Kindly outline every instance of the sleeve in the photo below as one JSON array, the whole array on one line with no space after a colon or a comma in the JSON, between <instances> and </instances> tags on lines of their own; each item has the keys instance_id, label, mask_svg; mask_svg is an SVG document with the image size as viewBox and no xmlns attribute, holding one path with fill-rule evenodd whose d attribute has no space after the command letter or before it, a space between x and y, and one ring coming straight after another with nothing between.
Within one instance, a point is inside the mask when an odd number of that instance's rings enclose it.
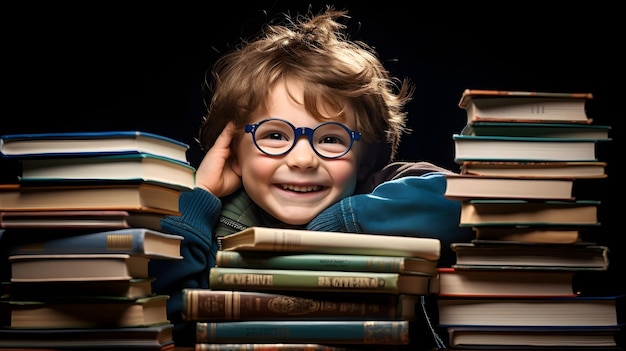
<instances>
[{"instance_id":1,"label":"sleeve","mask_svg":"<svg viewBox=\"0 0 626 351\"><path fill-rule=\"evenodd\" d=\"M463 241L469 241L474 237L470 228L459 227L460 211L461 205L459 201L447 199L444 195L446 187L446 181L445 174L441 172L432 172L419 176L407 176L381 183L371 193L354 195L343 199L324 211L310 222L306 229L312 230L367 233L438 238L442 243L442 253L439 265L448 265L454 262L454 254L449 246L452 242Z\"/></svg>"},{"instance_id":2,"label":"sleeve","mask_svg":"<svg viewBox=\"0 0 626 351\"><path fill-rule=\"evenodd\" d=\"M222 206L220 199L205 190L197 188L191 191L181 193L179 200L180 216L169 216L163 219L161 223L163 232L184 236L181 245L182 260L150 260L150 274L156 279L153 283L153 292L170 296L167 305L167 314L171 322L175 324L174 335L177 345L195 340L195 329L193 323L186 323L182 321L182 288L208 288L209 269L214 266L217 247L217 242L212 230L217 220Z\"/></svg>"}]
</instances>

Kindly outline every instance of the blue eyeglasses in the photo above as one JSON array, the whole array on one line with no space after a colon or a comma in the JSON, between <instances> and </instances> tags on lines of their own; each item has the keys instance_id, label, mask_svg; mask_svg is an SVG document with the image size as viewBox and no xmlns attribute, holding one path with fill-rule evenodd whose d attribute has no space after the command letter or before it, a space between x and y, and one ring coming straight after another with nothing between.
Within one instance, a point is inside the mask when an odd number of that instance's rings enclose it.
<instances>
[{"instance_id":1,"label":"blue eyeglasses","mask_svg":"<svg viewBox=\"0 0 626 351\"><path fill-rule=\"evenodd\" d=\"M285 155L291 151L301 136L306 136L315 153L321 157L331 159L342 157L351 149L354 141L359 141L361 137L361 133L353 131L341 123L333 122L325 122L312 129L307 127L296 127L286 120L275 118L269 118L253 124L247 124L245 127L245 133L251 133L255 146L266 155L275 156Z\"/></svg>"}]
</instances>

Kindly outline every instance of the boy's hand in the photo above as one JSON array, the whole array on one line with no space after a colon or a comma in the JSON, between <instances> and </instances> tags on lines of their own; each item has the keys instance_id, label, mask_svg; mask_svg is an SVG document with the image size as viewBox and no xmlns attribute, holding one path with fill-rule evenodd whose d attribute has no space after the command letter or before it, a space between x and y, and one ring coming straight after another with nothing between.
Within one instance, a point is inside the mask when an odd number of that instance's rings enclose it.
<instances>
[{"instance_id":1,"label":"boy's hand","mask_svg":"<svg viewBox=\"0 0 626 351\"><path fill-rule=\"evenodd\" d=\"M232 140L234 128L233 124L229 122L219 136L213 146L206 154L196 172L196 186L206 190L218 197L222 197L232 193L241 187L241 178L231 169L230 162L231 150L230 148Z\"/></svg>"}]
</instances>

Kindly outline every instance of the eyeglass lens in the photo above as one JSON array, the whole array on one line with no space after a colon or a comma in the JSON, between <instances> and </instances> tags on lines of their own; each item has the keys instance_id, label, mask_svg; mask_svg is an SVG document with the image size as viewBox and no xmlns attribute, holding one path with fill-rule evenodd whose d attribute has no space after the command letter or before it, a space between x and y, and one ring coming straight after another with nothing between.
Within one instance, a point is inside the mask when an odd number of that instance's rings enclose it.
<instances>
[{"instance_id":1,"label":"eyeglass lens","mask_svg":"<svg viewBox=\"0 0 626 351\"><path fill-rule=\"evenodd\" d=\"M258 147L264 152L271 155L280 155L289 151L296 142L296 138L294 128L286 122L279 120L268 120L258 125L256 129L254 136ZM351 146L351 133L341 125L334 123L322 124L315 128L310 141L313 148L321 155L327 157L336 157L347 152Z\"/></svg>"}]
</instances>

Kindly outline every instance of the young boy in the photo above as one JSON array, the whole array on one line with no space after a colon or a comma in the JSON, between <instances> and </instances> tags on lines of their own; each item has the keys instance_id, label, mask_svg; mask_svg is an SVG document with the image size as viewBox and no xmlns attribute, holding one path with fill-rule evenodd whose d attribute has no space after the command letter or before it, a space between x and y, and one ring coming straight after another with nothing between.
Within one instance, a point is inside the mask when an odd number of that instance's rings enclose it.
<instances>
[{"instance_id":1,"label":"young boy","mask_svg":"<svg viewBox=\"0 0 626 351\"><path fill-rule=\"evenodd\" d=\"M298 18L287 25L268 25L260 37L221 57L213 67L212 95L199 137L203 149L208 150L197 170L195 190L181 194L180 202L181 217L167 217L162 223L164 231L184 236L181 262L151 262L152 275L156 276L154 292L169 294L168 316L176 325L175 341L181 346L194 344L193 324L181 322L181 289L186 288L208 288L209 269L214 265L218 236L230 234L250 226L286 227L339 232L355 232L440 238L442 245L442 263L451 258L446 255L449 242L469 241L471 233L458 227L460 204L444 198L446 170L428 163L392 163L402 134L406 132L404 107L411 97L412 88L407 80L400 82L390 76L372 49L362 43L349 41L339 20L348 14L329 8L321 14Z\"/></svg>"}]
</instances>

